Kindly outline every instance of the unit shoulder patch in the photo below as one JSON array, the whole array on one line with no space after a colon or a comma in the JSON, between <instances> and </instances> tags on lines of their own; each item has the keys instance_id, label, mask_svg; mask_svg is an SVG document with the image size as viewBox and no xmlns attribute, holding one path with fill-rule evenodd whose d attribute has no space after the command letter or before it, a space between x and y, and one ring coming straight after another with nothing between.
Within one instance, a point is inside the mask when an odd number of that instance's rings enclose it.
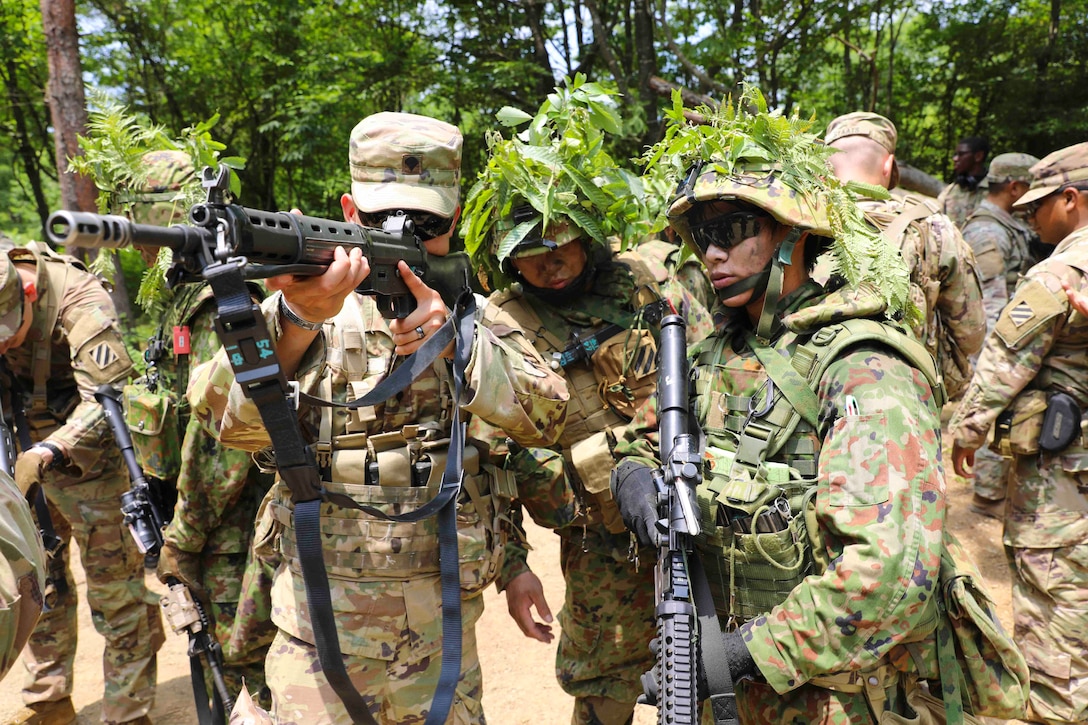
<instances>
[{"instance_id":1,"label":"unit shoulder patch","mask_svg":"<svg viewBox=\"0 0 1088 725\"><path fill-rule=\"evenodd\" d=\"M1040 281L1032 279L1025 282L1017 291L1015 296L1002 312L995 327L994 331L1010 350L1019 350L1029 341L1049 322L1059 315L1066 312L1065 304L1056 294Z\"/></svg>"}]
</instances>

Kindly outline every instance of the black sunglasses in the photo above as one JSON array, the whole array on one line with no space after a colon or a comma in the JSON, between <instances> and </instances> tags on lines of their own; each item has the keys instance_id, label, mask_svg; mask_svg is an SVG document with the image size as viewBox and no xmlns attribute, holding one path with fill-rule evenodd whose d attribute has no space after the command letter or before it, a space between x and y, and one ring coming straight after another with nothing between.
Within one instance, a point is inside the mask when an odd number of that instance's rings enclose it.
<instances>
[{"instance_id":1,"label":"black sunglasses","mask_svg":"<svg viewBox=\"0 0 1088 725\"><path fill-rule=\"evenodd\" d=\"M689 229L693 240L697 247L705 254L711 245L715 246L723 250L728 250L749 238L760 234L762 226L768 215L745 211L739 211L720 215L691 225Z\"/></svg>"},{"instance_id":2,"label":"black sunglasses","mask_svg":"<svg viewBox=\"0 0 1088 725\"><path fill-rule=\"evenodd\" d=\"M404 215L413 222L415 236L421 241L426 241L442 235L448 232L452 225L452 218L444 217L431 213L413 210L391 210L371 213L358 211L359 222L364 226L381 229L388 218L398 215Z\"/></svg>"}]
</instances>

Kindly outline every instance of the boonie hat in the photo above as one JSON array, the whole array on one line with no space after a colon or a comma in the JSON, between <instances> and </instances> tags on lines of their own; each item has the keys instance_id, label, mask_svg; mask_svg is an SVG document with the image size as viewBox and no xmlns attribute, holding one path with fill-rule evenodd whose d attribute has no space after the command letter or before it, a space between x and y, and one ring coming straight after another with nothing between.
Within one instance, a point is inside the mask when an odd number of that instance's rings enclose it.
<instances>
[{"instance_id":1,"label":"boonie hat","mask_svg":"<svg viewBox=\"0 0 1088 725\"><path fill-rule=\"evenodd\" d=\"M367 117L357 124L350 134L349 155L353 201L360 211L370 213L396 209L425 211L446 218L452 217L459 203L462 135L456 126L428 117L405 113L382 112Z\"/></svg>"},{"instance_id":2,"label":"boonie hat","mask_svg":"<svg viewBox=\"0 0 1088 725\"><path fill-rule=\"evenodd\" d=\"M6 341L15 335L22 323L23 313L23 300L22 283L13 263L6 252L0 252L0 342Z\"/></svg>"},{"instance_id":3,"label":"boonie hat","mask_svg":"<svg viewBox=\"0 0 1088 725\"><path fill-rule=\"evenodd\" d=\"M988 173L981 185L987 186L991 183L999 184L1011 181L1031 182L1032 178L1031 167L1039 162L1039 158L1023 153L1005 153L994 157L990 164Z\"/></svg>"},{"instance_id":4,"label":"boonie hat","mask_svg":"<svg viewBox=\"0 0 1088 725\"><path fill-rule=\"evenodd\" d=\"M851 136L862 136L870 139L881 145L890 154L895 154L897 142L897 131L895 125L888 119L878 114L867 112L856 112L840 116L831 121L826 130L824 142L829 145L840 139ZM897 161L893 159L890 182L890 188L895 188L898 184L900 176Z\"/></svg>"},{"instance_id":5,"label":"boonie hat","mask_svg":"<svg viewBox=\"0 0 1088 725\"><path fill-rule=\"evenodd\" d=\"M1088 142L1083 142L1051 153L1031 167L1032 181L1028 191L1013 206L1022 206L1042 198L1056 191L1063 186L1079 182L1088 181Z\"/></svg>"}]
</instances>

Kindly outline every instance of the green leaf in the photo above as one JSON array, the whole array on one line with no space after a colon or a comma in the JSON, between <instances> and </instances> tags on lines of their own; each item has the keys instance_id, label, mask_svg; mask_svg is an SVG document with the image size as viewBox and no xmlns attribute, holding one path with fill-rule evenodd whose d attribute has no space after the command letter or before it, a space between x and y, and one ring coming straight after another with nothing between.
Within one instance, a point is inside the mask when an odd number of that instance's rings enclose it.
<instances>
[{"instance_id":1,"label":"green leaf","mask_svg":"<svg viewBox=\"0 0 1088 725\"><path fill-rule=\"evenodd\" d=\"M533 118L531 115L519 109L509 106L504 106L496 115L497 120L503 125L509 127L517 127Z\"/></svg>"}]
</instances>

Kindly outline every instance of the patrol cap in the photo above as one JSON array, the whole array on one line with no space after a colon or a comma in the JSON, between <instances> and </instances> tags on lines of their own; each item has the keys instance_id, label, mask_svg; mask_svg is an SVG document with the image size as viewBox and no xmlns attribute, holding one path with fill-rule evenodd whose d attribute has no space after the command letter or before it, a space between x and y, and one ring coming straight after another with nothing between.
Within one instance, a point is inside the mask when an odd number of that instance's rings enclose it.
<instances>
[{"instance_id":1,"label":"patrol cap","mask_svg":"<svg viewBox=\"0 0 1088 725\"><path fill-rule=\"evenodd\" d=\"M1039 158L1023 153L1005 153L994 157L990 164L988 173L981 185L987 186L991 183L999 184L1011 181L1031 182L1032 178L1031 167L1039 162Z\"/></svg>"},{"instance_id":2,"label":"patrol cap","mask_svg":"<svg viewBox=\"0 0 1088 725\"><path fill-rule=\"evenodd\" d=\"M0 342L6 341L15 335L22 323L23 313L23 293L21 280L9 255L5 252L0 252Z\"/></svg>"},{"instance_id":3,"label":"patrol cap","mask_svg":"<svg viewBox=\"0 0 1088 725\"><path fill-rule=\"evenodd\" d=\"M446 218L454 216L459 201L462 134L455 126L433 118L407 113L382 112L364 118L351 131L349 153L353 201L360 211L371 213L395 209L424 211Z\"/></svg>"},{"instance_id":4,"label":"patrol cap","mask_svg":"<svg viewBox=\"0 0 1088 725\"><path fill-rule=\"evenodd\" d=\"M825 144L829 145L840 139L852 136L860 136L868 138L879 144L890 154L894 155L897 143L897 130L894 124L887 118L878 114L867 112L855 112L839 116L831 121L825 132ZM893 159L890 183L890 189L898 186L899 172L897 161Z\"/></svg>"},{"instance_id":5,"label":"patrol cap","mask_svg":"<svg viewBox=\"0 0 1088 725\"><path fill-rule=\"evenodd\" d=\"M1030 188L1020 199L1015 202L1014 206L1023 206L1051 194L1063 186L1080 182L1088 182L1088 142L1083 142L1051 153L1031 167L1032 181Z\"/></svg>"}]
</instances>

